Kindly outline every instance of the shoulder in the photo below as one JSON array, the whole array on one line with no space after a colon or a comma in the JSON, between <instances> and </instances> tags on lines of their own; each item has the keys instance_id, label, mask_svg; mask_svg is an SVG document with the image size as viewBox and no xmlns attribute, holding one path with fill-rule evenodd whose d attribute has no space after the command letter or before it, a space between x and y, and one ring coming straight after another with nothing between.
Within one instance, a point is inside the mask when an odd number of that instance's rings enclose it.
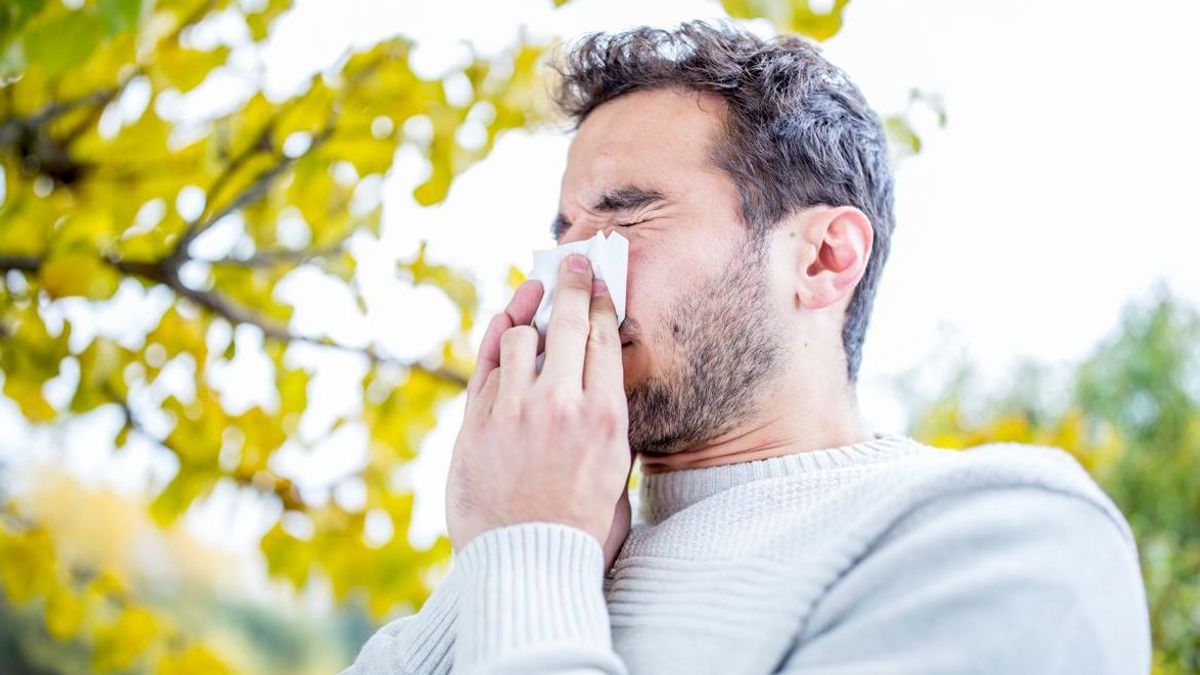
<instances>
[{"instance_id":1,"label":"shoulder","mask_svg":"<svg viewBox=\"0 0 1200 675\"><path fill-rule=\"evenodd\" d=\"M1057 448L1011 444L994 444L914 461L909 476L885 482L893 492L879 496L879 507L867 511L843 541L846 548L833 557L843 563L819 596L803 630L811 658L849 637L874 636L884 653L912 649L947 667L924 672L963 672L982 658L998 665L994 672L1073 672L1108 673L1145 672L1149 661L1149 624L1137 550L1124 517L1071 455Z\"/></svg>"},{"instance_id":2,"label":"shoulder","mask_svg":"<svg viewBox=\"0 0 1200 675\"><path fill-rule=\"evenodd\" d=\"M1015 509L1028 502L1060 504L1063 510L1090 510L1108 524L1110 531L1134 549L1134 539L1127 522L1117 506L1072 455L1057 447L1006 442L985 444L962 450L936 448L913 441L923 451L911 453L904 461L864 477L863 492L873 495L873 507L861 511L864 526L880 535L903 519L912 520L937 509L981 507L994 501L1004 501Z\"/></svg>"}]
</instances>

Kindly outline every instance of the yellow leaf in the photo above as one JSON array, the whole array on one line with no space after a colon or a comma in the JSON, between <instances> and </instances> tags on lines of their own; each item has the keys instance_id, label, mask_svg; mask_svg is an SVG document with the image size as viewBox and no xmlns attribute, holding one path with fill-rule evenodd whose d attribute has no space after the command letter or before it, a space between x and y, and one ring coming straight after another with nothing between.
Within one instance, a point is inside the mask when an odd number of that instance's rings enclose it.
<instances>
[{"instance_id":1,"label":"yellow leaf","mask_svg":"<svg viewBox=\"0 0 1200 675\"><path fill-rule=\"evenodd\" d=\"M303 587L307 580L312 562L312 551L310 543L296 539L286 532L278 522L262 538L260 547L268 563L268 570L271 576L287 579L298 589Z\"/></svg>"},{"instance_id":2,"label":"yellow leaf","mask_svg":"<svg viewBox=\"0 0 1200 675\"><path fill-rule=\"evenodd\" d=\"M80 379L70 405L72 412L86 412L100 405L107 404L116 398L123 399L128 392L122 371L124 366L129 360L130 352L115 342L98 336L78 357L80 372Z\"/></svg>"},{"instance_id":3,"label":"yellow leaf","mask_svg":"<svg viewBox=\"0 0 1200 675\"><path fill-rule=\"evenodd\" d=\"M321 155L335 161L342 160L350 162L356 169L360 177L372 174L384 174L390 169L396 149L396 143L389 139L377 139L369 134L346 134L329 138L321 149Z\"/></svg>"},{"instance_id":4,"label":"yellow leaf","mask_svg":"<svg viewBox=\"0 0 1200 675\"><path fill-rule=\"evenodd\" d=\"M32 598L45 595L57 581L56 555L48 532L38 529L21 532L12 532L0 526L0 579L6 598L13 603L22 604Z\"/></svg>"},{"instance_id":5,"label":"yellow leaf","mask_svg":"<svg viewBox=\"0 0 1200 675\"><path fill-rule=\"evenodd\" d=\"M259 42L265 38L271 25L278 16L291 7L291 0L267 0L266 6L261 11L247 14L245 18L252 40Z\"/></svg>"},{"instance_id":6,"label":"yellow leaf","mask_svg":"<svg viewBox=\"0 0 1200 675\"><path fill-rule=\"evenodd\" d=\"M5 378L3 389L6 396L16 402L22 413L29 420L35 422L46 422L54 419L56 415L54 408L46 401L42 394L42 383L18 377L8 374Z\"/></svg>"},{"instance_id":7,"label":"yellow leaf","mask_svg":"<svg viewBox=\"0 0 1200 675\"><path fill-rule=\"evenodd\" d=\"M447 296L460 309L461 326L463 330L470 330L473 324L474 313L477 306L477 291L473 280L468 276L444 265L429 263L426 258L427 242L421 241L416 258L412 262L400 263L399 269L409 277L414 285L429 284L441 289Z\"/></svg>"},{"instance_id":8,"label":"yellow leaf","mask_svg":"<svg viewBox=\"0 0 1200 675\"><path fill-rule=\"evenodd\" d=\"M178 653L165 654L159 661L156 668L157 675L220 675L233 672L229 666L208 649L200 645L193 644Z\"/></svg>"},{"instance_id":9,"label":"yellow leaf","mask_svg":"<svg viewBox=\"0 0 1200 675\"><path fill-rule=\"evenodd\" d=\"M138 606L128 605L121 611L115 622L98 626L93 635L95 647L92 664L94 670L104 672L123 670L132 667L158 636L162 629L158 624L157 618L149 611Z\"/></svg>"},{"instance_id":10,"label":"yellow leaf","mask_svg":"<svg viewBox=\"0 0 1200 675\"><path fill-rule=\"evenodd\" d=\"M281 376L277 376L277 385L280 397L280 412L285 414L303 412L307 406L307 390L311 374L302 369L287 369Z\"/></svg>"},{"instance_id":11,"label":"yellow leaf","mask_svg":"<svg viewBox=\"0 0 1200 675\"><path fill-rule=\"evenodd\" d=\"M84 605L64 584L56 584L47 598L45 613L46 627L51 636L61 642L66 642L77 634L84 618Z\"/></svg>"},{"instance_id":12,"label":"yellow leaf","mask_svg":"<svg viewBox=\"0 0 1200 675\"><path fill-rule=\"evenodd\" d=\"M527 277L521 270L514 266L510 266L507 277L507 285L514 290L527 280Z\"/></svg>"},{"instance_id":13,"label":"yellow leaf","mask_svg":"<svg viewBox=\"0 0 1200 675\"><path fill-rule=\"evenodd\" d=\"M173 87L183 92L187 92L200 84L214 68L225 63L229 53L228 46L221 46L209 51L202 51L181 47L176 43L162 45L151 62L150 69L151 76L157 80L160 87Z\"/></svg>"},{"instance_id":14,"label":"yellow leaf","mask_svg":"<svg viewBox=\"0 0 1200 675\"><path fill-rule=\"evenodd\" d=\"M294 132L304 132L315 133L321 131L330 122L332 110L333 91L319 80L319 76L314 76L310 89L299 97L286 103L277 128L279 138L285 140Z\"/></svg>"},{"instance_id":15,"label":"yellow leaf","mask_svg":"<svg viewBox=\"0 0 1200 675\"><path fill-rule=\"evenodd\" d=\"M83 249L75 249L66 253L53 256L42 265L40 274L45 290L53 297L80 296L95 300L107 299L114 294L119 283L119 275L113 267L103 260L94 252Z\"/></svg>"}]
</instances>

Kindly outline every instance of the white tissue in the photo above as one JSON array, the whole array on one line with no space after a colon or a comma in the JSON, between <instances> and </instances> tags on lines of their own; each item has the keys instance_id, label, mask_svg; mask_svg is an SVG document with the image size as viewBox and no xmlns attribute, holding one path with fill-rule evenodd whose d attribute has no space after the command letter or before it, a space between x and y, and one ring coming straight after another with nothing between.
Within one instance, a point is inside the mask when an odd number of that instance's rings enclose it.
<instances>
[{"instance_id":1,"label":"white tissue","mask_svg":"<svg viewBox=\"0 0 1200 675\"><path fill-rule=\"evenodd\" d=\"M533 270L528 277L542 281L544 292L533 319L533 324L544 338L548 327L554 299L554 292L561 262L568 254L575 253L583 254L591 261L594 277L605 281L615 306L618 325L625 319L626 287L629 241L614 231L606 239L600 231L592 238L557 247L553 249L533 251ZM539 372L542 362L542 354L536 359Z\"/></svg>"}]
</instances>

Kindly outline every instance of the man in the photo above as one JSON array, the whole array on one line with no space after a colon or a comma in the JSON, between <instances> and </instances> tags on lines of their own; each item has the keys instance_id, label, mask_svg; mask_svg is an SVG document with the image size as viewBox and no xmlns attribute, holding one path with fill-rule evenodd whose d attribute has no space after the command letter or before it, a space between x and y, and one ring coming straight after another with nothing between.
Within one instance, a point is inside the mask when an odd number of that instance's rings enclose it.
<instances>
[{"instance_id":1,"label":"man","mask_svg":"<svg viewBox=\"0 0 1200 675\"><path fill-rule=\"evenodd\" d=\"M855 86L811 46L795 37L765 41L730 26L690 23L670 31L646 29L584 38L561 62L558 102L577 124L562 185L555 233L561 244L616 230L630 240L627 319L618 327L611 298L581 256L564 262L545 344L529 324L544 289L528 281L487 328L454 453L447 493L448 530L456 553L451 572L418 613L384 626L363 648L351 673L836 674L1066 673L1128 675L1150 669L1148 618L1135 545L1122 515L1075 461L1062 450L1005 444L949 453L899 435L871 433L859 416L854 389L869 312L892 235L892 184L881 125ZM626 483L634 455L643 469L641 518L632 528Z\"/></svg>"}]
</instances>

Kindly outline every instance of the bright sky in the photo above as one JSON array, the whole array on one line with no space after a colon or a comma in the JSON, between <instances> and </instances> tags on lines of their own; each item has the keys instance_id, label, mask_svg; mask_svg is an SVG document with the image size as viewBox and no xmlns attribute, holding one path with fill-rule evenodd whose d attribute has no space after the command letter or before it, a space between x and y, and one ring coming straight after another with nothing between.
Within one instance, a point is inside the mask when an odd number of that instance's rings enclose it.
<instances>
[{"instance_id":1,"label":"bright sky","mask_svg":"<svg viewBox=\"0 0 1200 675\"><path fill-rule=\"evenodd\" d=\"M1175 292L1200 305L1200 264L1195 263L1200 219L1188 196L1200 180L1200 77L1200 42L1194 40L1200 5L1187 1L972 3L950 0L855 0L845 13L845 30L825 45L826 56L846 70L882 115L903 109L912 86L941 94L950 122L938 130L930 114L915 117L926 144L921 154L904 162L897 175L897 228L867 340L859 393L864 412L879 430L903 430L905 406L891 385L900 374L940 356L950 335L995 379L1021 356L1056 361L1082 358L1116 324L1121 307L1165 279ZM549 232L569 137L550 131L506 135L490 157L459 178L444 205L422 210L407 195L424 169L415 153L401 151L394 174L385 184L384 242L359 248L362 280L371 312L365 322L354 315L353 302L314 274L298 276L285 292L298 303L294 328L355 342L374 339L402 357L421 355L445 335L457 320L449 304L432 289L411 290L393 278L388 259L411 256L420 240L429 241L428 257L474 272L485 300L481 320L501 308L509 295L503 279L510 264L528 270L532 250L553 246ZM296 11L280 20L265 57L270 90L284 94L346 50L398 33L420 41L415 64L424 74L435 75L461 62L465 40L490 53L511 43L523 23L534 38L720 16L718 3L695 0L576 0L560 11L548 0L398 3L388 0L332 1L299 0ZM62 447L70 465L93 480L129 489L147 476L169 477L173 464L149 448L132 448L115 459L93 439L116 429L117 419L101 417L54 432L29 432L10 403L0 402L0 457L26 458ZM418 495L414 540L422 543L443 529L442 492L449 455L461 416L461 400L448 407L410 475ZM201 538L224 549L249 550L272 518L246 496L223 491L188 519ZM350 473L364 460L363 432L349 427L311 455L286 451L276 464L318 495L330 476ZM321 363L306 428L317 429L353 397L361 370L346 358L314 353L309 361ZM223 375L227 395L246 404L265 396L262 362L249 357ZM198 245L220 254L232 234L215 231ZM333 496L350 506L362 497L351 487ZM255 344L253 331L238 332L239 347Z\"/></svg>"}]
</instances>

